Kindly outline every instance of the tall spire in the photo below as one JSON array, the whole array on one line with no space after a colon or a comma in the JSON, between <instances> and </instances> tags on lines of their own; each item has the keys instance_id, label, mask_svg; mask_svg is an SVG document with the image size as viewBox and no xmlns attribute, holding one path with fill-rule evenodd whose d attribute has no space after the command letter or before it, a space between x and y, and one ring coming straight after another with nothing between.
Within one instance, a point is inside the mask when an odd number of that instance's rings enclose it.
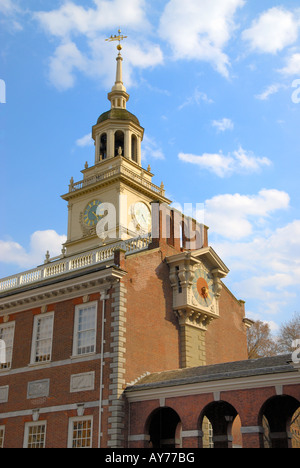
<instances>
[{"instance_id":1,"label":"tall spire","mask_svg":"<svg viewBox=\"0 0 300 468\"><path fill-rule=\"evenodd\" d=\"M116 80L114 85L111 91L108 95L108 99L110 100L111 104L111 108L126 109L126 104L129 99L129 95L127 94L126 89L123 83L122 68L122 64L123 58L121 54L122 47L120 42L128 37L121 35L121 30L118 30L119 35L112 36L108 39L105 40L110 42L115 41L119 42L117 49L119 51L118 55L116 59L117 63L116 72Z\"/></svg>"}]
</instances>

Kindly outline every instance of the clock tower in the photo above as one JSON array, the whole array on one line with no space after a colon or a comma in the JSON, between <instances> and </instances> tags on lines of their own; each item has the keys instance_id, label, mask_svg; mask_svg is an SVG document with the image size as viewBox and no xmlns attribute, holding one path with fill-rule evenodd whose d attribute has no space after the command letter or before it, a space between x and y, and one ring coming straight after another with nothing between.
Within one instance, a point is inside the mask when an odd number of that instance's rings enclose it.
<instances>
[{"instance_id":1,"label":"clock tower","mask_svg":"<svg viewBox=\"0 0 300 468\"><path fill-rule=\"evenodd\" d=\"M101 114L96 123L92 128L92 135L95 145L95 158L93 167L88 167L87 163L82 171L83 180L76 182L71 178L68 192L61 197L68 202L68 235L65 247L69 256L82 251L87 250L118 241L148 235L151 230L151 202L156 201L163 203L170 204L170 200L166 199L163 184L159 187L152 183L152 175L150 165L146 171L141 165L141 144L143 140L144 130L137 117L127 110L126 105L129 99L122 77L122 66L123 58L121 54L122 47L119 42L125 37L120 35L109 38L110 41L119 40L116 73L116 79L108 98L111 104L110 110Z\"/></svg>"}]
</instances>

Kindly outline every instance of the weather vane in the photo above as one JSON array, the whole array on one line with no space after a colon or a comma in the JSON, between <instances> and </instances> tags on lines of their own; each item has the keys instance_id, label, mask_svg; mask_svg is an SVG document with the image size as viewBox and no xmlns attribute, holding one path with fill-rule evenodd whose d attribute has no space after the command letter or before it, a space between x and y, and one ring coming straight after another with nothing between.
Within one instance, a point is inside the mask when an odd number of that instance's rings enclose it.
<instances>
[{"instance_id":1,"label":"weather vane","mask_svg":"<svg viewBox=\"0 0 300 468\"><path fill-rule=\"evenodd\" d=\"M121 30L119 29L118 31L119 35L111 35L111 37L105 40L110 42L117 41L119 42L119 46L118 44L117 48L120 52L122 50L121 41L127 38L129 36L125 36L121 34Z\"/></svg>"}]
</instances>

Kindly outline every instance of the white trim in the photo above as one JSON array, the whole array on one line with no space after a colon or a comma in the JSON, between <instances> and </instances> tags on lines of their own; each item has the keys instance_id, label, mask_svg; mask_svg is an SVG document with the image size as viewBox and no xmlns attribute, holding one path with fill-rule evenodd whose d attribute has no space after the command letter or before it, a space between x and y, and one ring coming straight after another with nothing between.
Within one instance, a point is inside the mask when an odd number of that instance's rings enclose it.
<instances>
[{"instance_id":1,"label":"white trim","mask_svg":"<svg viewBox=\"0 0 300 468\"><path fill-rule=\"evenodd\" d=\"M79 403L73 403L75 404L64 405L49 407L44 407L39 409L39 414L47 414L51 413L71 411L76 410L76 412L78 408L77 405ZM32 409L28 409L26 410L16 411L4 413L0 413L0 419L15 418L17 417L32 416ZM89 402L85 402L84 405L85 409L90 408L98 408L99 406L99 401L93 401Z\"/></svg>"},{"instance_id":2,"label":"white trim","mask_svg":"<svg viewBox=\"0 0 300 468\"><path fill-rule=\"evenodd\" d=\"M207 394L237 390L271 387L276 387L276 385L281 385L285 386L290 385L299 385L299 374L294 372L289 373L282 373L266 375L244 377L242 378L235 378L223 380L218 380L206 382L198 382L200 383L164 387L126 392L126 396L129 402L147 401L155 399L166 398L170 398L193 395Z\"/></svg>"},{"instance_id":3,"label":"white trim","mask_svg":"<svg viewBox=\"0 0 300 468\"><path fill-rule=\"evenodd\" d=\"M14 293L8 296L0 297L0 317L4 316L8 314L19 313L30 309L38 303L39 307L79 297L83 295L97 293L99 292L99 287L105 287L110 288L112 283L122 278L126 273L120 270L116 270L113 266L108 266L107 268L96 272L93 271L84 275L79 275L74 278L62 277L59 283L57 278L53 278L54 283L47 284L40 283L32 285L28 290L12 291Z\"/></svg>"},{"instance_id":4,"label":"white trim","mask_svg":"<svg viewBox=\"0 0 300 468\"><path fill-rule=\"evenodd\" d=\"M150 435L145 434L141 434L139 435L131 435L128 437L128 441L130 442L143 441L150 441Z\"/></svg>"},{"instance_id":5,"label":"white trim","mask_svg":"<svg viewBox=\"0 0 300 468\"><path fill-rule=\"evenodd\" d=\"M241 434L255 434L260 433L264 434L264 428L260 426L244 426L243 428L242 426L240 430Z\"/></svg>"},{"instance_id":6,"label":"white trim","mask_svg":"<svg viewBox=\"0 0 300 468\"><path fill-rule=\"evenodd\" d=\"M197 437L201 437L203 436L203 432L199 430L190 430L188 431L182 431L181 436L182 438Z\"/></svg>"},{"instance_id":7,"label":"white trim","mask_svg":"<svg viewBox=\"0 0 300 468\"><path fill-rule=\"evenodd\" d=\"M43 369L52 368L63 366L76 364L76 363L92 361L101 359L101 354L94 354L89 355L84 355L73 357L71 355L70 359L60 361L48 362L42 363L28 364L28 367L16 369L6 369L0 370L0 377L8 375L12 375L30 372L39 370ZM110 353L104 353L104 358L110 358Z\"/></svg>"}]
</instances>

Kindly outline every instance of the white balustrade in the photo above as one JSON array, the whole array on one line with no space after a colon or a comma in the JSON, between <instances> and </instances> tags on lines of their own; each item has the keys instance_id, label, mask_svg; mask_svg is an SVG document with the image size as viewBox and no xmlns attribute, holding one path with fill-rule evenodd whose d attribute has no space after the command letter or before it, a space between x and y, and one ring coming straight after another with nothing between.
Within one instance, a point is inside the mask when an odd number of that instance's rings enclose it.
<instances>
[{"instance_id":1,"label":"white balustrade","mask_svg":"<svg viewBox=\"0 0 300 468\"><path fill-rule=\"evenodd\" d=\"M65 274L70 271L74 271L89 267L90 266L110 261L114 259L114 251L119 248L125 249L127 255L129 255L147 249L151 241L151 235L136 238L114 243L109 246L102 247L83 254L63 259L59 258L54 261L50 261L44 265L32 270L8 277L0 280L0 294L9 291L14 290L23 286L32 284L53 277L57 277Z\"/></svg>"},{"instance_id":2,"label":"white balustrade","mask_svg":"<svg viewBox=\"0 0 300 468\"><path fill-rule=\"evenodd\" d=\"M88 186L102 181L110 178L117 175L122 174L136 181L140 184L146 187L153 192L154 192L163 196L165 195L165 190L162 188L157 186L148 180L144 178L144 176L140 174L135 172L124 166L113 167L102 173L94 175L83 180L75 183L73 182L70 186L69 191L74 192Z\"/></svg>"}]
</instances>

